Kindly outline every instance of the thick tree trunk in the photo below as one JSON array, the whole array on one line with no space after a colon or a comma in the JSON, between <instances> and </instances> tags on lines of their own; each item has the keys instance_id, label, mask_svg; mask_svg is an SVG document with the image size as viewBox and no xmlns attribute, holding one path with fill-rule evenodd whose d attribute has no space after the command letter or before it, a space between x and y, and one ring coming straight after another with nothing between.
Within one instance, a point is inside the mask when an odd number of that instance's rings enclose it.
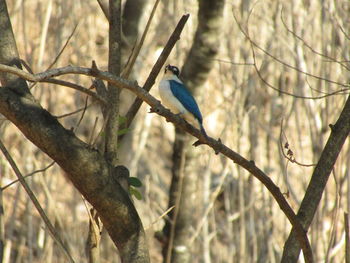
<instances>
[{"instance_id":1,"label":"thick tree trunk","mask_svg":"<svg viewBox=\"0 0 350 263\"><path fill-rule=\"evenodd\" d=\"M123 32L128 42L129 47L133 46L138 36L139 32L139 26L144 10L144 9L148 2L148 0L127 0L124 5L123 18L122 24L123 26Z\"/></svg>"},{"instance_id":2,"label":"thick tree trunk","mask_svg":"<svg viewBox=\"0 0 350 263\"><path fill-rule=\"evenodd\" d=\"M48 111L44 110L31 94L24 80L9 74L1 74L0 103L0 113L13 123L34 144L59 164L77 189L93 206L97 211L106 229L119 250L123 262L149 262L149 258L146 239L142 224L135 208L127 193L123 189L110 175L114 168L97 150L92 149L85 143L77 138L72 131L65 129ZM18 55L5 0L0 0L0 63L20 67Z\"/></svg>"}]
</instances>

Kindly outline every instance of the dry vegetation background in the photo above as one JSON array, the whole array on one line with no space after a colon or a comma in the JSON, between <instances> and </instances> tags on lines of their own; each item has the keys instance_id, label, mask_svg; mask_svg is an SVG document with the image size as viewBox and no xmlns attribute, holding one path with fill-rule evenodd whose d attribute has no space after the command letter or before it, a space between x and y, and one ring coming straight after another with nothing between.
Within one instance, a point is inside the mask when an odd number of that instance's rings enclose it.
<instances>
[{"instance_id":1,"label":"dry vegetation background","mask_svg":"<svg viewBox=\"0 0 350 263\"><path fill-rule=\"evenodd\" d=\"M222 31L220 52L208 80L198 93L197 98L204 117L204 124L210 136L219 138L231 148L250 159L266 172L288 197L293 209L297 212L314 167L298 165L287 160L281 152L281 146L288 142L294 158L301 164L316 164L330 132L328 125L335 122L345 102L347 92L325 97L324 95L346 88L338 84L349 82L349 67L350 1L311 0L271 1L226 1ZM236 165L205 147L196 147L197 157L191 164L190 171L198 174L198 187L195 198L199 205L193 212L199 223L193 226L193 262L278 262L281 256L283 245L290 231L290 224L272 197L257 180ZM44 71L51 64L77 24L77 28L55 67L69 65L90 66L93 59L101 69L106 69L108 54L108 23L96 1L28 0L7 1L20 56L37 72ZM152 262L161 262L161 245L153 236L165 223L160 217L167 209L174 128L157 114L148 114L149 108L143 105L132 128L120 148L120 162L130 169L132 176L137 176L145 183L142 189L143 201L134 201L147 232ZM65 262L65 258L55 244L26 194L18 182L3 190L6 241L4 262ZM31 176L26 179L62 236L76 262L86 262L85 245L88 229L88 214L81 196L72 186L58 166L54 165L44 171ZM345 262L345 249L344 214L350 207L350 146L347 140L337 161L309 233L310 240L317 262ZM196 0L170 1L161 1L143 47L135 65L132 78L143 84L160 51L182 14L191 13L190 19L168 61L181 67L191 45L196 26L198 5ZM66 128L75 127L80 138L87 142L97 117L97 127L101 129L102 119L100 109L93 105L89 107L80 123L81 113L63 116L84 107L86 96L74 90L49 84L37 84L30 90L41 104L59 118ZM47 167L52 161L33 145L8 121L1 119L0 134L23 174ZM101 262L119 262L116 249L107 234L102 233ZM17 178L1 155L0 160L1 187L4 187ZM256 63L260 76L255 69L250 43L240 30L239 25L249 32L251 40L274 57L255 47ZM148 1L139 24L142 33L154 1ZM70 79L88 88L91 84L91 79L77 75ZM261 77L273 87L301 97L324 97L319 99L305 99L283 94L266 85ZM123 101L126 110L132 95L123 90ZM150 92L159 98L155 86Z\"/></svg>"}]
</instances>

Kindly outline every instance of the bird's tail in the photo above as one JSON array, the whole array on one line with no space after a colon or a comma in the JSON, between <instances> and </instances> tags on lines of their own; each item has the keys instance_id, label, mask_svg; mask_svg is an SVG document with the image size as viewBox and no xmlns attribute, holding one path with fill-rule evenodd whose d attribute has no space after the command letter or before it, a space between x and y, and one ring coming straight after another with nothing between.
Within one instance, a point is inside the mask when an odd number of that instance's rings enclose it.
<instances>
[{"instance_id":1,"label":"bird's tail","mask_svg":"<svg viewBox=\"0 0 350 263\"><path fill-rule=\"evenodd\" d=\"M202 123L199 123L200 127L200 129L203 135L207 138L208 138L208 136L204 128Z\"/></svg>"}]
</instances>

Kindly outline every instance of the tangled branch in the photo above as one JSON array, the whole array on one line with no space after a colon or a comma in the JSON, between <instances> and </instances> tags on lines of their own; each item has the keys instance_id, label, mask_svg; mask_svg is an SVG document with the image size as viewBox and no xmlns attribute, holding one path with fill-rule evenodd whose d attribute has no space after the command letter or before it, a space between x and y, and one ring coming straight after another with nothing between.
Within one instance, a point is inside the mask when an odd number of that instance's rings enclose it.
<instances>
[{"instance_id":1,"label":"tangled branch","mask_svg":"<svg viewBox=\"0 0 350 263\"><path fill-rule=\"evenodd\" d=\"M91 68L77 67L69 66L61 68L52 69L36 74L32 74L19 69L0 64L0 71L11 73L32 82L44 82L55 77L72 74L84 75L104 80L120 88L129 90L134 93L137 97L151 106L151 112L154 112L166 118L167 121L171 122L177 127L196 137L199 141L196 145L205 144L212 148L216 153L220 153L224 155L228 158L248 171L262 183L263 183L275 199L297 233L298 239L303 250L307 262L312 262L312 253L309 241L305 232L297 217L282 193L279 188L264 172L255 165L254 161L249 161L228 147L219 140L209 137L204 136L201 132L188 123L179 116L172 113L167 109L163 107L161 103L144 89L137 85L137 83L120 78L108 72L98 70L94 63Z\"/></svg>"}]
</instances>

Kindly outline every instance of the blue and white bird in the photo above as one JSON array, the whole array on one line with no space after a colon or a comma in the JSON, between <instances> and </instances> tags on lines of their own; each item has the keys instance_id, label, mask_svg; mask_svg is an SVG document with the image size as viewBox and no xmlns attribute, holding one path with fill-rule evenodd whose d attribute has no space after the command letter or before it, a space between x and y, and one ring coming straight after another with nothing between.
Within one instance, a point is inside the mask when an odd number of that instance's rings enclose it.
<instances>
[{"instance_id":1,"label":"blue and white bird","mask_svg":"<svg viewBox=\"0 0 350 263\"><path fill-rule=\"evenodd\" d=\"M174 113L184 117L184 119L197 128L199 128L205 137L207 137L206 133L203 126L203 120L202 115L198 106L194 98L184 84L179 78L180 71L176 66L168 65L165 68L164 76L159 85L159 91L162 103Z\"/></svg>"}]
</instances>

